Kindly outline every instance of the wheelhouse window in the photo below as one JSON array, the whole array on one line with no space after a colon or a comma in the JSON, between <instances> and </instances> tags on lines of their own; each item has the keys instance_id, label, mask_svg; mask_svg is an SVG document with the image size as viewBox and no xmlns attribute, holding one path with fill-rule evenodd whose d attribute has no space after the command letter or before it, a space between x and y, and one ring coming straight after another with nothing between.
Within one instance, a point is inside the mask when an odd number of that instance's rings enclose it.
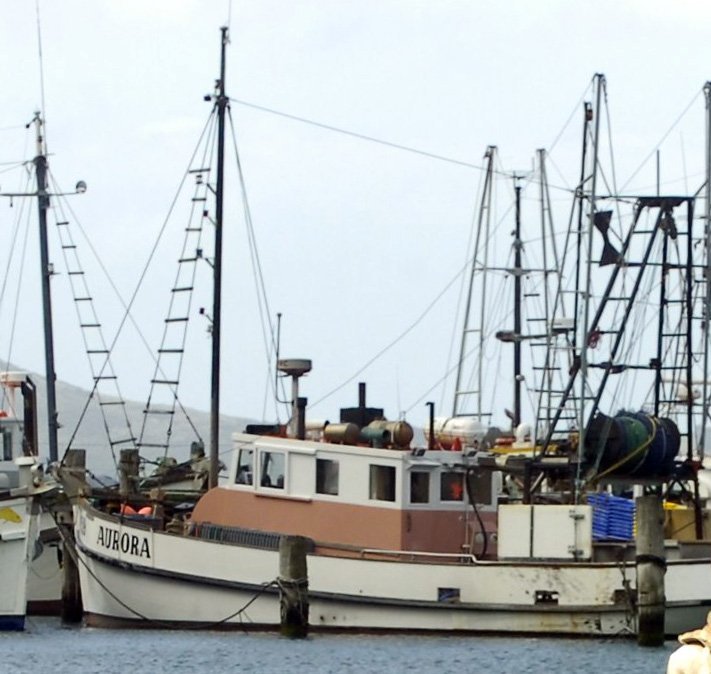
<instances>
[{"instance_id":1,"label":"wheelhouse window","mask_svg":"<svg viewBox=\"0 0 711 674\"><path fill-rule=\"evenodd\" d=\"M316 493L331 495L338 495L339 491L339 466L338 461L327 459L320 459L316 458Z\"/></svg>"},{"instance_id":2,"label":"wheelhouse window","mask_svg":"<svg viewBox=\"0 0 711 674\"><path fill-rule=\"evenodd\" d=\"M416 504L429 503L430 473L425 471L412 471L410 474L410 502Z\"/></svg>"},{"instance_id":3,"label":"wheelhouse window","mask_svg":"<svg viewBox=\"0 0 711 674\"><path fill-rule=\"evenodd\" d=\"M440 500L445 501L456 502L463 501L464 495L464 489L463 474L451 471L441 473L440 484Z\"/></svg>"},{"instance_id":4,"label":"wheelhouse window","mask_svg":"<svg viewBox=\"0 0 711 674\"><path fill-rule=\"evenodd\" d=\"M236 477L236 483L249 485L253 484L253 474L254 450L243 450L245 449L239 451L238 460L238 465Z\"/></svg>"},{"instance_id":5,"label":"wheelhouse window","mask_svg":"<svg viewBox=\"0 0 711 674\"><path fill-rule=\"evenodd\" d=\"M369 492L371 500L377 500L395 502L395 487L396 469L392 466L370 465L370 487Z\"/></svg>"},{"instance_id":6,"label":"wheelhouse window","mask_svg":"<svg viewBox=\"0 0 711 674\"><path fill-rule=\"evenodd\" d=\"M285 471L285 454L282 452L276 452L266 451L261 453L260 480L260 486L280 489L284 489Z\"/></svg>"}]
</instances>

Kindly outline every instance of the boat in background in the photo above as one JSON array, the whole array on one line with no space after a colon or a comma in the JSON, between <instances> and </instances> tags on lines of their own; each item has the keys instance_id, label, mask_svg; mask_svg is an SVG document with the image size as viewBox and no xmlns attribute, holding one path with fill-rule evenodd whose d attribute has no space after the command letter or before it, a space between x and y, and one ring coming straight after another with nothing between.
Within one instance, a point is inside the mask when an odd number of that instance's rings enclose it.
<instances>
[{"instance_id":1,"label":"boat in background","mask_svg":"<svg viewBox=\"0 0 711 674\"><path fill-rule=\"evenodd\" d=\"M0 437L2 441L2 457L0 461L0 567L4 571L0 576L0 630L20 630L24 628L26 614L33 609L40 612L55 611L59 607L53 602L60 594L60 580L58 571L57 538L50 535L57 530L47 510L41 511L41 502L57 488L45 478L43 468L37 457L37 435L36 390L31 379L21 372L2 372L0 376L0 389L2 393L2 409L0 413ZM20 401L15 394L21 392Z\"/></svg>"}]
</instances>

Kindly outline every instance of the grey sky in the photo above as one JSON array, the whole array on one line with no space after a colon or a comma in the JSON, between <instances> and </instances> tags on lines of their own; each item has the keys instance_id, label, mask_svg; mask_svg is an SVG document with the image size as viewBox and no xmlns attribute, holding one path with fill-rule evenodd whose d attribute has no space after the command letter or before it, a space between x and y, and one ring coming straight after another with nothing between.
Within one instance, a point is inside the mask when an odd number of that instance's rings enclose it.
<instances>
[{"instance_id":1,"label":"grey sky","mask_svg":"<svg viewBox=\"0 0 711 674\"><path fill-rule=\"evenodd\" d=\"M711 5L700 1L618 0L419 1L413 0L305 1L244 0L232 3L227 82L233 98L468 163L480 164L487 144L498 144L506 170L529 170L536 148L550 146L572 116L553 153L552 183L567 188L576 182L580 134L580 101L595 71L607 76L618 183L623 186L694 98L690 110L661 146L662 183L672 192L696 191L703 179L703 83L711 77L711 44L707 37ZM315 365L301 392L314 402L343 382L411 325L464 264L480 175L476 170L368 142L236 104L232 109L272 312L284 313L282 355L312 358ZM47 130L52 171L65 190L84 178L90 190L70 203L123 294L131 292L210 108L202 99L218 74L219 28L229 19L227 1L40 0ZM338 407L356 403L357 381L367 381L369 401L394 418L403 410L416 425L425 419L424 400L442 401L440 387L428 392L446 372L457 299L456 283L414 331L338 393L313 409L313 416L335 419ZM261 417L264 413L266 365L253 303L253 290L236 185L228 206L223 409L230 414ZM0 163L33 156L23 126L41 104L35 2L1 0ZM29 305L21 308L12 360L28 369L42 371L41 336L38 330L36 245L31 239L24 274ZM62 277L54 282L59 377L79 386L89 383ZM163 249L166 285L155 282L137 306L137 316L156 343L178 248ZM129 337L129 354L117 363L125 394L140 401L146 395L151 363ZM184 391L187 404L206 409L210 403L206 365L192 364ZM655 184L654 161L647 162L625 189L646 190ZM0 234L5 248L18 209L0 202ZM108 327L120 314L108 298L99 308ZM97 298L107 295L104 278L91 279ZM193 327L194 342L208 346L200 321ZM563 189L553 194L565 214L570 199ZM11 305L4 301L1 320L7 325ZM2 190L16 188L0 173ZM535 208L536 193L525 194ZM52 258L61 273L59 253Z\"/></svg>"}]
</instances>

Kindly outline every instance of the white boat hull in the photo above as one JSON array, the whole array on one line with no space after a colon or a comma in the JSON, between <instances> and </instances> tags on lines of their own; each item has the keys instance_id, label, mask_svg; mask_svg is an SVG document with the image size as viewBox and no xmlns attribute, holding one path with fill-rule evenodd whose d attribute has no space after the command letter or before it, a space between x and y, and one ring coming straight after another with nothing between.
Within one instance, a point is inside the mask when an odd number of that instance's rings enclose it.
<instances>
[{"instance_id":1,"label":"white boat hull","mask_svg":"<svg viewBox=\"0 0 711 674\"><path fill-rule=\"evenodd\" d=\"M61 611L63 573L61 565L61 546L59 532L52 516L49 512L43 509L39 518L39 534L37 542L33 544L27 584L27 613L31 615L59 615Z\"/></svg>"},{"instance_id":2,"label":"white boat hull","mask_svg":"<svg viewBox=\"0 0 711 674\"><path fill-rule=\"evenodd\" d=\"M11 631L24 629L27 601L27 585L29 564L37 531L37 517L31 513L32 501L26 497L18 497L0 501L0 576L0 630Z\"/></svg>"},{"instance_id":3,"label":"white boat hull","mask_svg":"<svg viewBox=\"0 0 711 674\"><path fill-rule=\"evenodd\" d=\"M634 596L635 572L634 564L551 562L492 562L442 563L335 557L313 554L308 556L310 627L329 630L485 632L614 636L635 634L636 624L631 602ZM278 589L273 583L279 572L278 550L221 543L163 533L105 516L87 506L76 508L76 533L84 608L88 624L105 627L129 623L177 627L237 627L272 628L280 624ZM666 630L670 634L702 624L711 602L711 563L704 561L670 563L667 578ZM709 588L707 598L699 601L699 587Z\"/></svg>"}]
</instances>

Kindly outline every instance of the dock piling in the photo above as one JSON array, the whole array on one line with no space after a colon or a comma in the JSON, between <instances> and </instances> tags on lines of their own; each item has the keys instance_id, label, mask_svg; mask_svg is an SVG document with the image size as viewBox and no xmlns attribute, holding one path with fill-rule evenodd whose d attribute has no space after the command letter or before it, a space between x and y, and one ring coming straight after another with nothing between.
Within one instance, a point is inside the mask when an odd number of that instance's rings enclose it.
<instances>
[{"instance_id":1,"label":"dock piling","mask_svg":"<svg viewBox=\"0 0 711 674\"><path fill-rule=\"evenodd\" d=\"M637 529L636 544L638 626L638 646L660 646L664 645L665 597L664 577L666 569L666 562L664 554L664 514L660 495L646 495L636 498L636 523Z\"/></svg>"},{"instance_id":2,"label":"dock piling","mask_svg":"<svg viewBox=\"0 0 711 674\"><path fill-rule=\"evenodd\" d=\"M306 556L310 540L301 536L281 536L279 544L279 578L278 583L280 591L280 635L295 638L304 638L308 636L309 605L308 598L308 581Z\"/></svg>"}]
</instances>

